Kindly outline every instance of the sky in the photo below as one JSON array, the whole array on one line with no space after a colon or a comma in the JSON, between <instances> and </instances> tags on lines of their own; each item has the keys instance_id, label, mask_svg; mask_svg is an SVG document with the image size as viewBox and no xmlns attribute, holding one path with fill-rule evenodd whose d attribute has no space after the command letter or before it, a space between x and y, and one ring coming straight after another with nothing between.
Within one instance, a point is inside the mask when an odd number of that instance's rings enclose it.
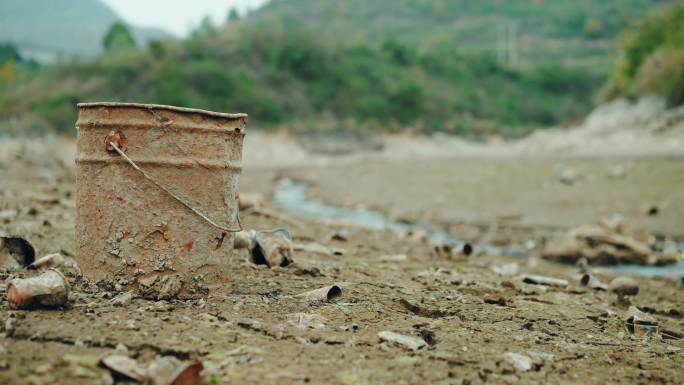
<instances>
[{"instance_id":1,"label":"sky","mask_svg":"<svg viewBox=\"0 0 684 385\"><path fill-rule=\"evenodd\" d=\"M242 15L248 9L255 9L268 0L100 0L112 8L128 23L142 27L156 27L180 37L185 36L198 25L204 16L208 15L213 18L216 23L224 23L230 8L235 7Z\"/></svg>"}]
</instances>

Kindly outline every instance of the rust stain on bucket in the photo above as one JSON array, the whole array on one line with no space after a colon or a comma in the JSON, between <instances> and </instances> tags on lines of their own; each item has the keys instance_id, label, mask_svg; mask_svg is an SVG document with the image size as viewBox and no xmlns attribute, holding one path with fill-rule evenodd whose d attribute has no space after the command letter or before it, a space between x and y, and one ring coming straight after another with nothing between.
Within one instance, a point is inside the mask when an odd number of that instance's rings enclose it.
<instances>
[{"instance_id":1,"label":"rust stain on bucket","mask_svg":"<svg viewBox=\"0 0 684 385\"><path fill-rule=\"evenodd\" d=\"M169 106L121 103L79 103L76 181L76 249L78 262L85 276L93 282L104 282L127 289L138 289L143 296L157 299L197 297L218 289L230 279L228 262L233 244L233 230L239 230L237 189L241 167L242 148L247 114L227 114Z\"/></svg>"}]
</instances>

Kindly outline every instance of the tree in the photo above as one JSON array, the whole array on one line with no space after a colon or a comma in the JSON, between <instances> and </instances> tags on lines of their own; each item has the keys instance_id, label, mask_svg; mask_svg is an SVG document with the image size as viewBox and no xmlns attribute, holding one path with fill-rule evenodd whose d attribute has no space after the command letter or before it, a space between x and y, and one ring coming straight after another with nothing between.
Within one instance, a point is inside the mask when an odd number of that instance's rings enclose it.
<instances>
[{"instance_id":1,"label":"tree","mask_svg":"<svg viewBox=\"0 0 684 385\"><path fill-rule=\"evenodd\" d=\"M20 62L23 60L20 56L18 51L14 45L9 43L0 44L0 66L9 61L16 62Z\"/></svg>"},{"instance_id":2,"label":"tree","mask_svg":"<svg viewBox=\"0 0 684 385\"><path fill-rule=\"evenodd\" d=\"M236 8L232 7L229 11L227 19L228 23L232 23L240 20L240 17L238 12Z\"/></svg>"},{"instance_id":3,"label":"tree","mask_svg":"<svg viewBox=\"0 0 684 385\"><path fill-rule=\"evenodd\" d=\"M192 37L209 37L217 35L218 29L209 15L203 17L201 21L199 26L192 32Z\"/></svg>"},{"instance_id":4,"label":"tree","mask_svg":"<svg viewBox=\"0 0 684 385\"><path fill-rule=\"evenodd\" d=\"M106 52L110 52L123 50L133 48L135 47L135 41L127 26L120 22L115 22L110 28L103 39L103 47Z\"/></svg>"}]
</instances>

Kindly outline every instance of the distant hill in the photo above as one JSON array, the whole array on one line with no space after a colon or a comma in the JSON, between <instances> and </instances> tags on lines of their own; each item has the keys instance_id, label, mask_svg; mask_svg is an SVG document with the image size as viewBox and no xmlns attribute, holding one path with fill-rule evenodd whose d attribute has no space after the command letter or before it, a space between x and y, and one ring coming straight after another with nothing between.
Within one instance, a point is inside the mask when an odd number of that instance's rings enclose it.
<instances>
[{"instance_id":1,"label":"distant hill","mask_svg":"<svg viewBox=\"0 0 684 385\"><path fill-rule=\"evenodd\" d=\"M444 132L479 138L495 134L514 138L540 128L568 124L583 118L595 105L594 97L606 80L628 27L671 1L661 0L480 0L276 0L238 21L221 26L201 25L185 39L117 50L113 50L91 60L65 61L53 66L4 65L0 72L0 130L30 131L36 126L71 132L76 116L75 104L81 101L134 101L249 113L251 126L309 131L322 130ZM684 16L649 21L643 34L627 46L628 72L617 71L614 95L622 95L643 89L642 79L651 90L681 74L680 26ZM64 17L72 24L85 20L77 29L96 28L83 14ZM675 104L680 100L679 87L668 93ZM94 0L67 0L72 3L94 4Z\"/></svg>"},{"instance_id":2,"label":"distant hill","mask_svg":"<svg viewBox=\"0 0 684 385\"><path fill-rule=\"evenodd\" d=\"M254 12L244 23L263 29L310 29L321 35L350 44L369 43L381 44L385 40L391 39L405 43L414 43L424 48L447 43L463 53L490 53L509 63L531 66L548 63L593 67L598 64L605 70L613 62L608 56L613 47L613 40L629 23L641 19L646 11L658 5L677 2L672 0L403 0L348 0L342 1L320 0L274 0Z\"/></svg>"},{"instance_id":3,"label":"distant hill","mask_svg":"<svg viewBox=\"0 0 684 385\"><path fill-rule=\"evenodd\" d=\"M111 8L97 0L1 0L0 5L0 43L9 42L18 47L23 56L33 57L40 61L49 61L60 55L95 56L101 52L101 41L108 28L115 22L122 20ZM170 36L159 29L140 28L132 26L131 31L139 44Z\"/></svg>"}]
</instances>

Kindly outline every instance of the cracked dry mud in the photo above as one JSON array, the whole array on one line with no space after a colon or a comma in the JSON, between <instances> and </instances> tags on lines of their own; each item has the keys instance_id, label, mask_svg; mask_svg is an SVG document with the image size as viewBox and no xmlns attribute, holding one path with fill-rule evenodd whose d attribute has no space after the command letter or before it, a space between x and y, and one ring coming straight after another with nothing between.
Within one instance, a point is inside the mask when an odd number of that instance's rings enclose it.
<instances>
[{"instance_id":1,"label":"cracked dry mud","mask_svg":"<svg viewBox=\"0 0 684 385\"><path fill-rule=\"evenodd\" d=\"M229 256L234 274L223 295L189 301L152 301L136 298L122 306L113 304L113 294L92 286L87 293L75 285L70 306L60 310L10 311L4 298L0 304L0 384L111 384L110 372L96 364L101 357L121 351L143 361L160 354L204 362L203 380L208 383L268 384L382 384L581 383L586 384L681 383L684 376L684 341L632 336L625 327L626 311L611 293L591 291L579 285L574 268L535 260L482 256L451 260L433 255L430 245L383 232L350 228L347 242L327 239L334 227L297 218L304 226L289 228L298 242L314 241L345 250L344 256L297 252L293 266L271 269L251 264L244 250ZM3 157L0 167L0 210L17 210L16 217L0 219L0 232L28 236L41 255L53 252L73 254L74 198L73 169L61 160L29 148ZM648 311L665 327L681 333L684 329L684 299L682 288L667 280L637 279L641 289L632 304ZM570 280L567 289L524 284L518 276L498 276L490 266L513 262L520 264L520 273L541 274ZM331 283L339 286L343 293L335 302L311 305L293 296ZM389 331L424 339L429 346L413 351L379 340L378 332ZM250 215L243 222L247 228L272 228L279 224L276 220ZM509 352L528 357L533 365L525 372L505 358ZM249 188L271 189L274 181L254 182ZM11 275L29 275L26 271L2 273L2 281ZM601 273L601 279L609 282L613 275ZM406 253L407 259L386 257Z\"/></svg>"}]
</instances>

